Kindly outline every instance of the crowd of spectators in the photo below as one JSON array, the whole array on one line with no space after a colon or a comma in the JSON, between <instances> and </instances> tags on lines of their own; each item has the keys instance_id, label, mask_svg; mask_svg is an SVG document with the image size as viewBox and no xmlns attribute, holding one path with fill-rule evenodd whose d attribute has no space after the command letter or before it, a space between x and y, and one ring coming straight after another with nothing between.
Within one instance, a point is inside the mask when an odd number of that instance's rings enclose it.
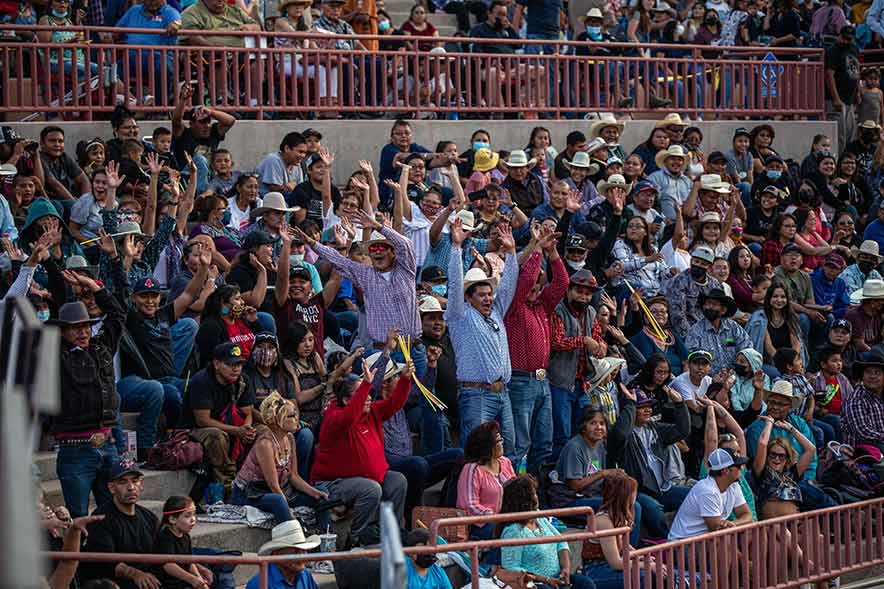
<instances>
[{"instance_id":1,"label":"crowd of spectators","mask_svg":"<svg viewBox=\"0 0 884 589\"><path fill-rule=\"evenodd\" d=\"M45 422L57 450L57 467L68 518L49 518L48 528L90 529L86 551L188 553L196 513L219 501L267 511L280 527L266 553L314 549L291 510L310 508L319 531L345 511L352 520L347 547L377 543L379 504L389 500L407 530L428 488L443 482L441 505L480 515L579 505L596 507L600 527L633 526L632 544L684 538L761 519L856 501L872 491L843 484L826 456L879 455L884 445L884 205L884 143L878 121L861 121L859 136L833 155L829 137L807 137L810 153L802 163L782 159L771 124L736 129L731 145L711 144L673 112L659 120L646 143L621 145L625 123L608 116L556 138L544 127L533 128L523 145L497 145L489 132L477 129L468 147L445 140L433 149L422 146L407 121L396 121L381 153L365 153L356 170L342 170L316 129L287 133L252 172L236 164L248 156L224 138L236 119L216 109L178 105L170 128L159 127L143 142L135 119L120 106L108 134L72 150L61 127L47 125L33 141L2 127L0 218L4 291L31 300L39 318L61 331L60 367L62 412ZM566 543L503 550L497 567L542 583L557 579L582 588L622 586L622 545L613 537L586 546L580 571L573 573ZM201 445L205 469L191 498L170 498L161 521L137 502L143 487L142 464L176 429ZM121 564L81 567L82 579L114 578L121 586L155 587L166 576L205 587L219 576L205 568L170 564L157 570ZM505 526L475 526L472 537L522 538L560 533L543 518ZM136 450L127 449L121 414L137 413ZM417 580L435 578L430 560L409 564ZM296 567L275 571L289 585L310 572Z\"/></svg>"}]
</instances>

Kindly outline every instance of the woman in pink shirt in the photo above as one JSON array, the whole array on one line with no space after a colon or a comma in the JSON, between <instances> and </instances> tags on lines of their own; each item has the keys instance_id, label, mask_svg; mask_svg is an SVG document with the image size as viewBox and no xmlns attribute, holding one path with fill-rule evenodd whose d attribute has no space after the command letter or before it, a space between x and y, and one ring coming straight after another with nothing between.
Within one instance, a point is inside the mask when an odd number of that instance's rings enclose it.
<instances>
[{"instance_id":1,"label":"woman in pink shirt","mask_svg":"<svg viewBox=\"0 0 884 589\"><path fill-rule=\"evenodd\" d=\"M503 456L503 439L500 432L500 425L495 421L489 421L478 426L469 435L464 447L465 463L458 480L457 507L466 511L470 515L492 515L500 511L504 483L516 477L510 459ZM494 528L491 523L480 527L474 527L471 531L471 536L480 539L490 539Z\"/></svg>"}]
</instances>

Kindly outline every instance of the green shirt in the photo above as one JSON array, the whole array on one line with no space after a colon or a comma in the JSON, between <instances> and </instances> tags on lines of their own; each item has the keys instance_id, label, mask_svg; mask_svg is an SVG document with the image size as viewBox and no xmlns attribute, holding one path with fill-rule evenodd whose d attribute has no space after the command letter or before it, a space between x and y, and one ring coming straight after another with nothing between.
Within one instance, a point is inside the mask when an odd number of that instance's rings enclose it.
<instances>
[{"instance_id":1,"label":"green shirt","mask_svg":"<svg viewBox=\"0 0 884 589\"><path fill-rule=\"evenodd\" d=\"M183 12L181 28L187 30L217 31L222 30L239 30L244 24L255 24L254 20L238 7L225 4L225 10L221 15L210 12L203 1L198 1ZM244 47L244 36L213 36L209 37L213 46ZM181 44L187 44L189 37L182 37Z\"/></svg>"},{"instance_id":2,"label":"green shirt","mask_svg":"<svg viewBox=\"0 0 884 589\"><path fill-rule=\"evenodd\" d=\"M780 265L774 270L774 279L780 281L788 288L790 297L792 302L802 305L806 303L814 303L814 298L811 280L809 274L803 271L799 270L788 276Z\"/></svg>"}]
</instances>

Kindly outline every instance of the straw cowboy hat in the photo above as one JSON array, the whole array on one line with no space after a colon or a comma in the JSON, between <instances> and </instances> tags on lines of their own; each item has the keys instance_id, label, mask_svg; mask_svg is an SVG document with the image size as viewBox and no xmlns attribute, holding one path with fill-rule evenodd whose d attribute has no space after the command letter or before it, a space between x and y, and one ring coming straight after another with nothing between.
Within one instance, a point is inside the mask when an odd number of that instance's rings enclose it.
<instances>
[{"instance_id":1,"label":"straw cowboy hat","mask_svg":"<svg viewBox=\"0 0 884 589\"><path fill-rule=\"evenodd\" d=\"M278 7L278 12L285 15L286 9L289 5L295 4L299 4L304 5L308 8L312 4L312 0L279 0Z\"/></svg>"},{"instance_id":2,"label":"straw cowboy hat","mask_svg":"<svg viewBox=\"0 0 884 589\"><path fill-rule=\"evenodd\" d=\"M262 545L258 552L258 556L265 556L271 554L277 550L287 548L294 548L302 550L310 550L318 547L320 543L320 539L318 535L312 535L306 538L299 520L291 520L277 525L272 529L271 536L271 540Z\"/></svg>"},{"instance_id":3,"label":"straw cowboy hat","mask_svg":"<svg viewBox=\"0 0 884 589\"><path fill-rule=\"evenodd\" d=\"M607 179L598 183L598 192L601 194L606 194L609 189L616 187L623 188L628 194L631 189L631 183L627 183L624 177L619 174L613 174Z\"/></svg>"},{"instance_id":4,"label":"straw cowboy hat","mask_svg":"<svg viewBox=\"0 0 884 589\"><path fill-rule=\"evenodd\" d=\"M859 303L864 300L884 300L884 280L874 279L869 279L864 282L863 287L851 293L850 297L851 303Z\"/></svg>"},{"instance_id":5,"label":"straw cowboy hat","mask_svg":"<svg viewBox=\"0 0 884 589\"><path fill-rule=\"evenodd\" d=\"M262 201L262 206L252 210L250 214L251 219L255 219L256 217L265 213L273 211L286 213L300 210L299 206L288 207L282 194L278 192L267 192Z\"/></svg>"},{"instance_id":6,"label":"straw cowboy hat","mask_svg":"<svg viewBox=\"0 0 884 589\"><path fill-rule=\"evenodd\" d=\"M498 165L499 159L499 154L486 148L481 148L474 153L474 162L473 167L475 171L484 172L494 169Z\"/></svg>"},{"instance_id":7,"label":"straw cowboy hat","mask_svg":"<svg viewBox=\"0 0 884 589\"><path fill-rule=\"evenodd\" d=\"M612 114L603 114L599 119L592 123L589 130L591 138L598 138L601 130L607 127L616 127L619 133L622 133L625 127L625 123L618 121ZM597 11L599 9L592 9Z\"/></svg>"},{"instance_id":8,"label":"straw cowboy hat","mask_svg":"<svg viewBox=\"0 0 884 589\"><path fill-rule=\"evenodd\" d=\"M678 113L669 113L662 119L656 122L655 129L677 126L678 127L687 127L687 124L681 117Z\"/></svg>"},{"instance_id":9,"label":"straw cowboy hat","mask_svg":"<svg viewBox=\"0 0 884 589\"><path fill-rule=\"evenodd\" d=\"M599 384L605 378L616 371L620 370L622 366L626 364L626 360L616 357L607 357L600 359L590 358L591 362L594 368L594 373L589 382L589 387L593 388Z\"/></svg>"},{"instance_id":10,"label":"straw cowboy hat","mask_svg":"<svg viewBox=\"0 0 884 589\"><path fill-rule=\"evenodd\" d=\"M717 174L702 174L700 181L700 190L714 191L720 194L729 194L731 190L731 186L729 182L722 181L721 176Z\"/></svg>"},{"instance_id":11,"label":"straw cowboy hat","mask_svg":"<svg viewBox=\"0 0 884 589\"><path fill-rule=\"evenodd\" d=\"M607 149L608 145L606 141L600 137L596 137L589 142L586 147L585 152L590 155L601 149Z\"/></svg>"},{"instance_id":12,"label":"straw cowboy hat","mask_svg":"<svg viewBox=\"0 0 884 589\"><path fill-rule=\"evenodd\" d=\"M591 167L590 159L588 153L581 151L574 154L574 156L571 161L563 160L564 165L569 168L587 169Z\"/></svg>"},{"instance_id":13,"label":"straw cowboy hat","mask_svg":"<svg viewBox=\"0 0 884 589\"><path fill-rule=\"evenodd\" d=\"M802 398L795 394L792 384L790 382L783 380L778 380L773 383L770 390L765 391L765 401L768 401L771 396L776 395L784 397L790 400L794 408L798 407L802 402Z\"/></svg>"},{"instance_id":14,"label":"straw cowboy hat","mask_svg":"<svg viewBox=\"0 0 884 589\"><path fill-rule=\"evenodd\" d=\"M536 162L535 157L529 160L525 151L523 150L515 150L510 153L509 158L505 162L508 167L520 167L533 166Z\"/></svg>"},{"instance_id":15,"label":"straw cowboy hat","mask_svg":"<svg viewBox=\"0 0 884 589\"><path fill-rule=\"evenodd\" d=\"M485 283L490 286L493 292L496 290L498 282L498 277L488 277L483 270L479 268L472 268L464 275L463 282L463 288L465 293L472 285Z\"/></svg>"},{"instance_id":16,"label":"straw cowboy hat","mask_svg":"<svg viewBox=\"0 0 884 589\"><path fill-rule=\"evenodd\" d=\"M878 125L875 121L871 120L865 120L858 126L862 129L867 129L878 130L882 128Z\"/></svg>"},{"instance_id":17,"label":"straw cowboy hat","mask_svg":"<svg viewBox=\"0 0 884 589\"><path fill-rule=\"evenodd\" d=\"M450 216L449 223L452 223L459 219L460 220L464 231L474 231L483 224L480 223L478 227L475 222L475 217L472 211L463 209Z\"/></svg>"},{"instance_id":18,"label":"straw cowboy hat","mask_svg":"<svg viewBox=\"0 0 884 589\"><path fill-rule=\"evenodd\" d=\"M385 380L392 378L402 372L405 368L405 364L395 362L392 359L387 362L383 378ZM382 355L382 352L377 352L367 357L366 361L369 367L374 367Z\"/></svg>"},{"instance_id":19,"label":"straw cowboy hat","mask_svg":"<svg viewBox=\"0 0 884 589\"><path fill-rule=\"evenodd\" d=\"M665 160L671 157L676 157L684 160L687 158L687 154L681 145L675 144L677 145L670 145L668 149L659 151L655 157L655 161L658 167L663 168Z\"/></svg>"},{"instance_id":20,"label":"straw cowboy hat","mask_svg":"<svg viewBox=\"0 0 884 589\"><path fill-rule=\"evenodd\" d=\"M365 248L367 248L374 244L383 244L392 247L391 243L383 234L378 231L373 231L370 236L370 239L365 241L361 242Z\"/></svg>"},{"instance_id":21,"label":"straw cowboy hat","mask_svg":"<svg viewBox=\"0 0 884 589\"><path fill-rule=\"evenodd\" d=\"M578 20L584 23L590 19L597 19L604 20L604 16L599 8L594 7L589 10L585 15L579 17Z\"/></svg>"},{"instance_id":22,"label":"straw cowboy hat","mask_svg":"<svg viewBox=\"0 0 884 589\"><path fill-rule=\"evenodd\" d=\"M879 244L873 240L864 240L858 249L855 245L851 249L851 253L853 257L855 257L860 254L875 257L878 263L881 263L882 257L879 253Z\"/></svg>"},{"instance_id":23,"label":"straw cowboy hat","mask_svg":"<svg viewBox=\"0 0 884 589\"><path fill-rule=\"evenodd\" d=\"M720 225L722 221L719 213L714 211L707 211L698 219L697 223L698 227L703 225L707 223L715 223Z\"/></svg>"},{"instance_id":24,"label":"straw cowboy hat","mask_svg":"<svg viewBox=\"0 0 884 589\"><path fill-rule=\"evenodd\" d=\"M444 311L439 300L432 296L426 296L421 299L419 307L419 313L422 315L428 313L441 313Z\"/></svg>"}]
</instances>

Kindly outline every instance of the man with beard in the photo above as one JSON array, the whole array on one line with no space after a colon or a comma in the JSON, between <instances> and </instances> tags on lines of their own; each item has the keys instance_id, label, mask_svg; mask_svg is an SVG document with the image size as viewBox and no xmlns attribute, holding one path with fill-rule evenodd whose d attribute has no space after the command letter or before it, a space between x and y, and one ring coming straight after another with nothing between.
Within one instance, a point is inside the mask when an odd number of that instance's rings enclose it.
<instances>
[{"instance_id":1,"label":"man with beard","mask_svg":"<svg viewBox=\"0 0 884 589\"><path fill-rule=\"evenodd\" d=\"M124 462L113 464L111 479L107 484L111 500L99 506L91 515L104 515L104 519L89 525L84 551L94 553L151 554L159 523L155 514L137 504L144 489L144 475L133 462ZM121 562L103 562L99 563L82 563L80 567L82 582L94 579L112 579L123 589L155 589L161 586L159 580L148 570L152 566L139 563L131 565Z\"/></svg>"},{"instance_id":2,"label":"man with beard","mask_svg":"<svg viewBox=\"0 0 884 589\"><path fill-rule=\"evenodd\" d=\"M279 233L283 243L278 264L274 294L274 308L280 347L287 356L292 351L288 349L291 325L295 322L300 322L307 326L314 335L316 351L322 356L324 352L324 323L326 310L333 303L342 279L341 273L333 269L322 291L314 294L312 287L312 276L304 266L291 266L290 255L292 244L292 237L286 227Z\"/></svg>"},{"instance_id":3,"label":"man with beard","mask_svg":"<svg viewBox=\"0 0 884 589\"><path fill-rule=\"evenodd\" d=\"M593 296L599 289L596 279L590 271L582 268L571 276L564 300L559 303L550 317L550 344L551 352L548 371L552 406L553 428L553 444L552 459L556 459L564 446L569 441L584 408L590 403L583 387L590 376L587 358L596 355L604 345L591 338L592 327L595 321L596 311L590 304Z\"/></svg>"}]
</instances>

